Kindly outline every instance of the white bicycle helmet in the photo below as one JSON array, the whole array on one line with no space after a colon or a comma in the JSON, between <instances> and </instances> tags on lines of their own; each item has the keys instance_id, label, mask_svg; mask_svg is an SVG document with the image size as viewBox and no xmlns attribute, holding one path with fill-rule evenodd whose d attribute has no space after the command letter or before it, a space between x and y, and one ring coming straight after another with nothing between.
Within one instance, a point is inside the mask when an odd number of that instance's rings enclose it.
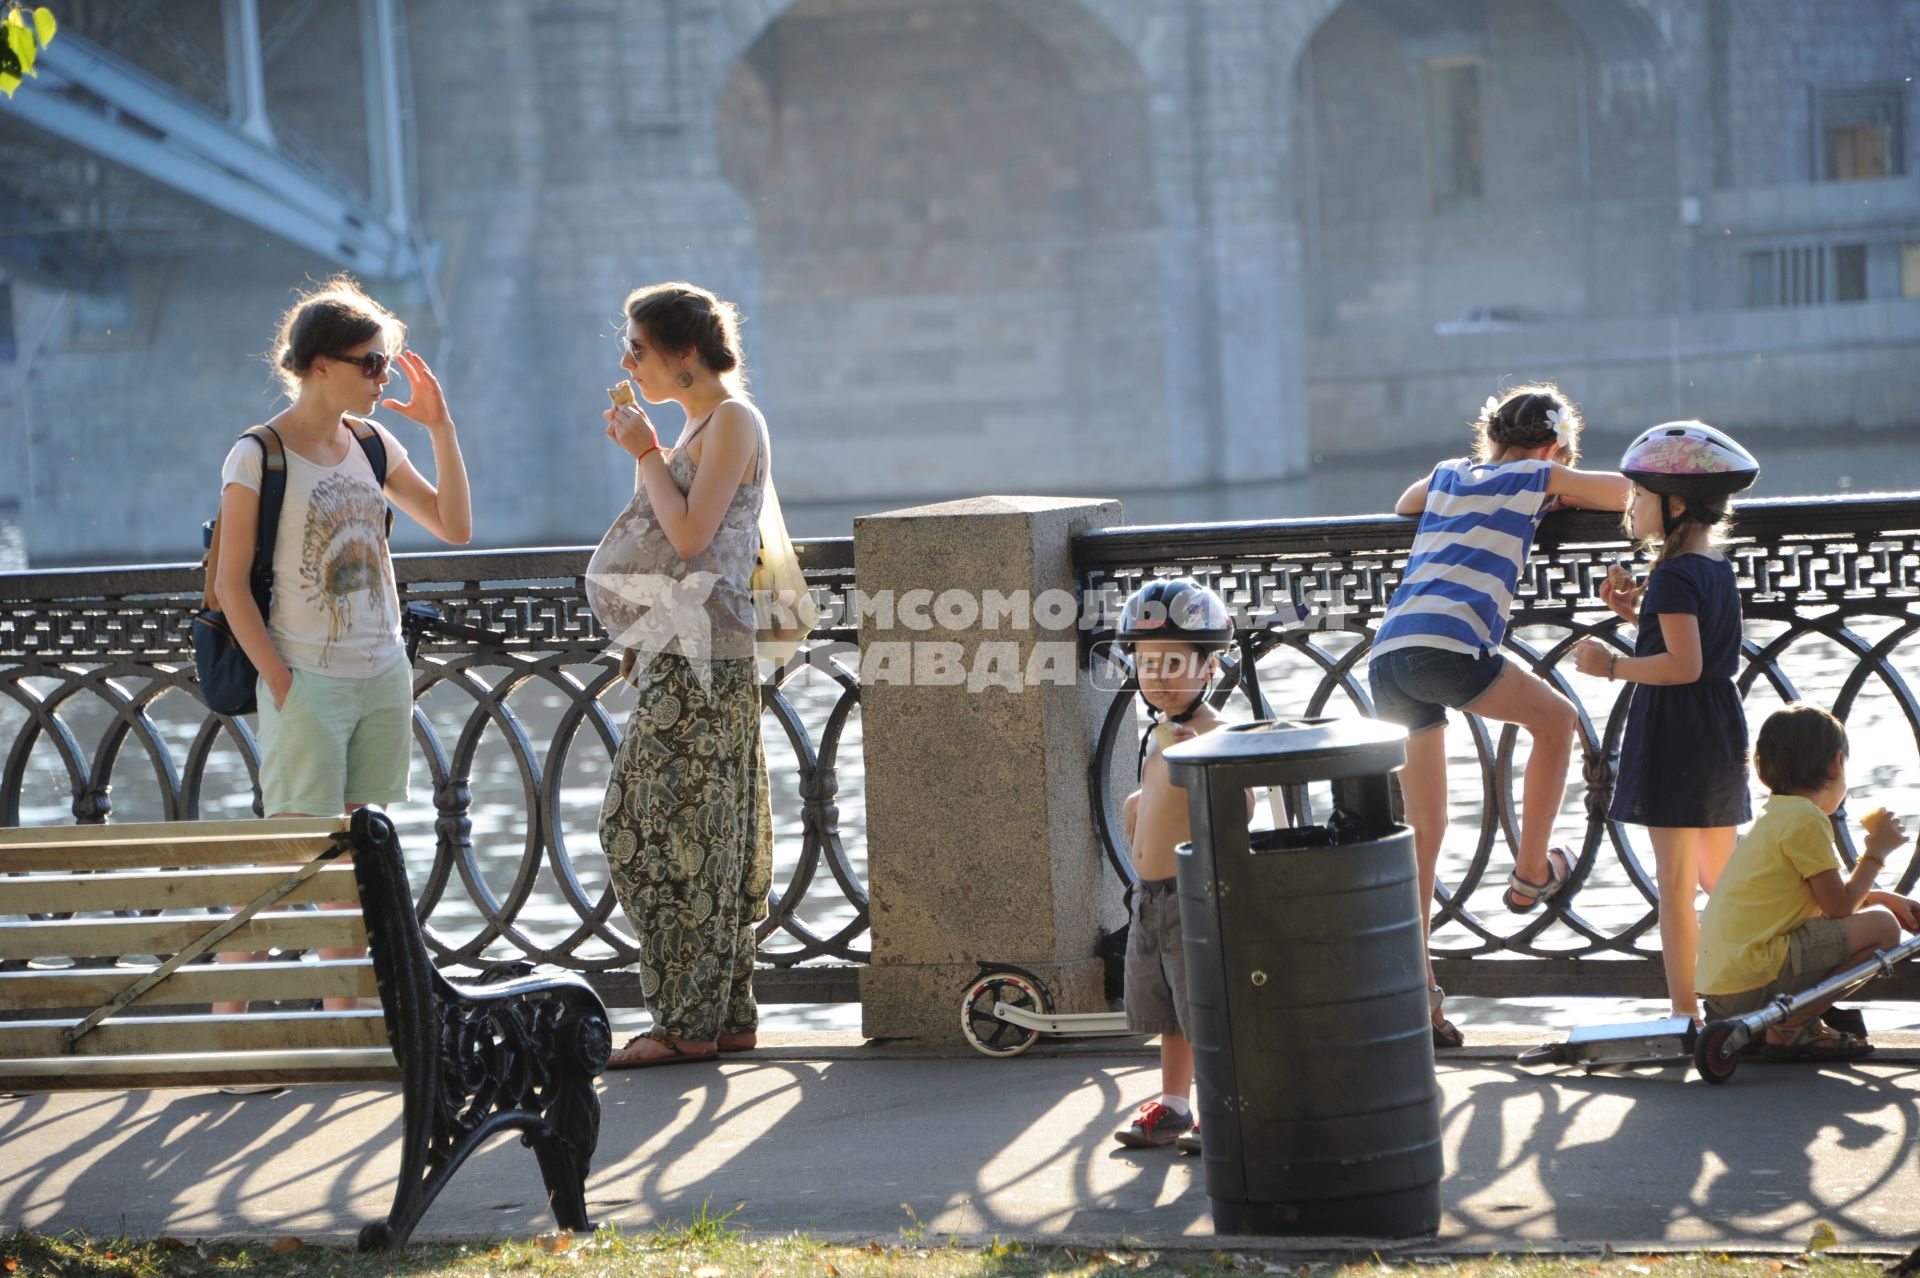
<instances>
[{"instance_id":1,"label":"white bicycle helmet","mask_svg":"<svg viewBox=\"0 0 1920 1278\"><path fill-rule=\"evenodd\" d=\"M1649 492L1695 500L1722 499L1751 486L1759 475L1759 464L1749 452L1723 432L1697 421L1677 421L1655 426L1640 434L1626 450L1619 470Z\"/></svg>"}]
</instances>

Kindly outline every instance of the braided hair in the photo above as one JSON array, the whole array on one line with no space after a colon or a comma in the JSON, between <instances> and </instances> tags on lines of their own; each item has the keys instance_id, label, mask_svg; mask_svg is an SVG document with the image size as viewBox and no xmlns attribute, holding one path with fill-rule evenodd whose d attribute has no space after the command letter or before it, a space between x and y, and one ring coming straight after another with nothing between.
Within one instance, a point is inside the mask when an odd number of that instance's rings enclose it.
<instances>
[{"instance_id":1,"label":"braided hair","mask_svg":"<svg viewBox=\"0 0 1920 1278\"><path fill-rule=\"evenodd\" d=\"M1584 425L1577 406L1550 381L1513 388L1501 396L1490 396L1473 425L1476 457L1483 462L1497 459L1510 450L1528 450L1559 444L1554 460L1570 466L1579 460L1579 437Z\"/></svg>"}]
</instances>

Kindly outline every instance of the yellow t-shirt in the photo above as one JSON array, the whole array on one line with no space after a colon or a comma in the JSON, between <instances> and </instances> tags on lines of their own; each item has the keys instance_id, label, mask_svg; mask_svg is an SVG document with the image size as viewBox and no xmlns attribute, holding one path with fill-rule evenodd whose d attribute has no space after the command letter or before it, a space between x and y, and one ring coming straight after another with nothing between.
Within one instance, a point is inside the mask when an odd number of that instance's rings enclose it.
<instances>
[{"instance_id":1,"label":"yellow t-shirt","mask_svg":"<svg viewBox=\"0 0 1920 1278\"><path fill-rule=\"evenodd\" d=\"M1772 982L1785 965L1790 933L1820 913L1806 880L1828 870L1842 870L1829 818L1807 797L1775 794L1767 800L1763 812L1740 841L1710 896L1701 923L1696 985L1699 994L1724 995L1762 988Z\"/></svg>"}]
</instances>

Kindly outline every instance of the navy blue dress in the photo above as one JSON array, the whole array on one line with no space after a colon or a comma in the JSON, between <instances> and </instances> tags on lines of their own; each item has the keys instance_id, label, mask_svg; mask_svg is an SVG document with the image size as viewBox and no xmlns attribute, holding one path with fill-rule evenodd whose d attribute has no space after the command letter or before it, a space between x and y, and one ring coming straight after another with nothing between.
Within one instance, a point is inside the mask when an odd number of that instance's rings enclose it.
<instances>
[{"instance_id":1,"label":"navy blue dress","mask_svg":"<svg viewBox=\"0 0 1920 1278\"><path fill-rule=\"evenodd\" d=\"M1696 682L1682 685L1635 685L1631 695L1609 815L1610 820L1645 826L1681 828L1734 826L1747 822L1751 815L1747 769L1748 737L1744 712L1733 682L1738 666L1742 619L1734 568L1727 559L1685 553L1654 570L1641 602L1636 658L1667 652L1658 615L1684 613L1698 618L1703 668Z\"/></svg>"}]
</instances>

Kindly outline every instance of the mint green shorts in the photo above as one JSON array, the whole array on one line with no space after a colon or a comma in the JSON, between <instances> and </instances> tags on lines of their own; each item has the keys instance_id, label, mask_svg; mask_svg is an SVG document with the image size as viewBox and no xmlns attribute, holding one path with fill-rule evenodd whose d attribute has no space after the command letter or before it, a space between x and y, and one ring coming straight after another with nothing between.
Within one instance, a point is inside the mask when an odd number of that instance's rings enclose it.
<instances>
[{"instance_id":1,"label":"mint green shorts","mask_svg":"<svg viewBox=\"0 0 1920 1278\"><path fill-rule=\"evenodd\" d=\"M413 702L411 664L400 659L388 670L367 679L323 675L296 669L284 706L277 710L264 679L258 683L258 741L262 759L260 777L264 816L296 814L324 817L344 813L350 805L384 805L407 799Z\"/></svg>"}]
</instances>

